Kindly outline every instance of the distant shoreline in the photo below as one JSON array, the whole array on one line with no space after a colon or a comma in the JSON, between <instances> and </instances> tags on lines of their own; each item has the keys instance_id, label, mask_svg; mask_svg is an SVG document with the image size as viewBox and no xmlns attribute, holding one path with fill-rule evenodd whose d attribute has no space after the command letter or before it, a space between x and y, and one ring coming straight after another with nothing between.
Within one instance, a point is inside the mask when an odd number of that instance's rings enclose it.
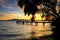
<instances>
[{"instance_id":1,"label":"distant shoreline","mask_svg":"<svg viewBox=\"0 0 60 40\"><path fill-rule=\"evenodd\" d=\"M0 20L1 21L31 21L31 20L19 19L12 19L8 20ZM51 20L34 20L37 21L53 21Z\"/></svg>"},{"instance_id":2,"label":"distant shoreline","mask_svg":"<svg viewBox=\"0 0 60 40\"><path fill-rule=\"evenodd\" d=\"M15 20L0 20L1 21L17 21Z\"/></svg>"},{"instance_id":3,"label":"distant shoreline","mask_svg":"<svg viewBox=\"0 0 60 40\"><path fill-rule=\"evenodd\" d=\"M17 21L22 19L11 19L9 20L0 20L1 21Z\"/></svg>"}]
</instances>

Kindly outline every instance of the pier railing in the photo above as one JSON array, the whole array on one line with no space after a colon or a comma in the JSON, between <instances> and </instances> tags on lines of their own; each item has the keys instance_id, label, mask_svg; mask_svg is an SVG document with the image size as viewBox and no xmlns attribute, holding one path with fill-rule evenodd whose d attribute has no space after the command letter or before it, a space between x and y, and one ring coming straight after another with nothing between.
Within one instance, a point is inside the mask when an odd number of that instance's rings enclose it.
<instances>
[{"instance_id":1,"label":"pier railing","mask_svg":"<svg viewBox=\"0 0 60 40\"><path fill-rule=\"evenodd\" d=\"M34 25L32 24L38 25L38 23L43 23L43 25L46 23L51 23L52 21L41 20L33 21L33 22L29 20L19 20L21 21L16 21L17 24L23 24L21 25L28 24Z\"/></svg>"}]
</instances>

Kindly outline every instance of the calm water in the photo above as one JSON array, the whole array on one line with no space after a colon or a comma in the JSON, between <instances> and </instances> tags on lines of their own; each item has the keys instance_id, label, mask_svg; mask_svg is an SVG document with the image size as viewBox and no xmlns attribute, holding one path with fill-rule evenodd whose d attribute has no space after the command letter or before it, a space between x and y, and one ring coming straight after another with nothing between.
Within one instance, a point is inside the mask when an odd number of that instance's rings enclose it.
<instances>
[{"instance_id":1,"label":"calm water","mask_svg":"<svg viewBox=\"0 0 60 40\"><path fill-rule=\"evenodd\" d=\"M53 32L49 30L51 30L52 29L50 25L50 23L46 23L43 28L43 24L41 23L38 24L38 26L34 25L30 25L24 24L26 25L16 24L16 21L0 21L0 40L16 40L29 39L31 40L31 37L38 37L36 38L40 37L53 34ZM47 38L43 40L53 40L53 38L47 39ZM32 33L33 32L35 33Z\"/></svg>"}]
</instances>

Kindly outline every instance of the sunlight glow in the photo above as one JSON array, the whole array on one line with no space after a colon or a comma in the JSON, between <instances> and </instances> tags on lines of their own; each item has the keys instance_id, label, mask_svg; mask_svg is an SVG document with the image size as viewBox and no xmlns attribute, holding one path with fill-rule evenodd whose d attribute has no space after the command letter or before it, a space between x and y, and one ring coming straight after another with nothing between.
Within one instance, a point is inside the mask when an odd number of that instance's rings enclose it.
<instances>
[{"instance_id":1,"label":"sunlight glow","mask_svg":"<svg viewBox=\"0 0 60 40\"><path fill-rule=\"evenodd\" d=\"M16 19L21 19L21 17L22 19L21 14L1 14L4 16L0 16L0 20L5 20Z\"/></svg>"},{"instance_id":2,"label":"sunlight glow","mask_svg":"<svg viewBox=\"0 0 60 40\"><path fill-rule=\"evenodd\" d=\"M46 17L44 17L46 16L42 17L42 13L36 13L34 17L36 21L37 20L46 20ZM27 15L22 17L24 18L22 19L31 20L32 16L32 15L31 13L28 17L28 13Z\"/></svg>"},{"instance_id":3,"label":"sunlight glow","mask_svg":"<svg viewBox=\"0 0 60 40\"><path fill-rule=\"evenodd\" d=\"M24 15L24 19L29 20L31 19L32 15L31 13L28 17L28 13L25 17Z\"/></svg>"},{"instance_id":4,"label":"sunlight glow","mask_svg":"<svg viewBox=\"0 0 60 40\"><path fill-rule=\"evenodd\" d=\"M36 12L35 16L35 20L46 20L46 19L45 15L43 18L42 15L43 14L37 14Z\"/></svg>"},{"instance_id":5,"label":"sunlight glow","mask_svg":"<svg viewBox=\"0 0 60 40\"><path fill-rule=\"evenodd\" d=\"M31 20L32 16L32 15L31 13L28 17L28 13L26 16L23 14L2 14L5 16L0 16L0 20L5 20L16 19L20 19ZM48 20L53 20L51 19L55 17L51 16L49 17L43 16L42 18L43 13L36 13L34 17L35 17L35 20L46 20L48 17Z\"/></svg>"}]
</instances>

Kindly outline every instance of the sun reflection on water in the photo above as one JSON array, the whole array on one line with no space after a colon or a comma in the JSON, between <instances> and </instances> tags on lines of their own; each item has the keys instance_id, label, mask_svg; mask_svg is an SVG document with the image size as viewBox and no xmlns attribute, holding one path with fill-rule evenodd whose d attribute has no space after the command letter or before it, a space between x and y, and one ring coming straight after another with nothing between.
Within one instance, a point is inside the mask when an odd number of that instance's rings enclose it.
<instances>
[{"instance_id":1,"label":"sun reflection on water","mask_svg":"<svg viewBox=\"0 0 60 40\"><path fill-rule=\"evenodd\" d=\"M54 33L50 30L52 29L50 23L46 23L43 28L43 23L39 23L38 26L33 26L32 28L32 32L35 32L32 34L36 37L38 37L45 36L53 34Z\"/></svg>"}]
</instances>

